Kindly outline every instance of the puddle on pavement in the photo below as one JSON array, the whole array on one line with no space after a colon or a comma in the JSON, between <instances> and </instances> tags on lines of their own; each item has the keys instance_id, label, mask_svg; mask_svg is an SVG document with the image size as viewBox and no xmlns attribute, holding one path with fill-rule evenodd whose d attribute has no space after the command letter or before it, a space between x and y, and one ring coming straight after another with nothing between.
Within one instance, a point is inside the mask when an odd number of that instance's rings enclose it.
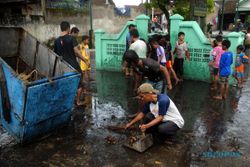
<instances>
[{"instance_id":1,"label":"puddle on pavement","mask_svg":"<svg viewBox=\"0 0 250 167\"><path fill-rule=\"evenodd\" d=\"M146 166L211 166L222 165L231 166L235 163L245 165L249 161L250 149L250 145L248 141L250 137L249 122L249 106L248 102L249 96L245 96L241 98L237 108L238 99L240 94L234 87L230 92L230 96L227 101L222 102L213 100L210 96L209 85L206 83L194 81L186 81L181 84L169 92L169 96L173 99L184 118L185 122L184 128L174 137L173 142L168 144L156 145L148 150L144 153L138 153L122 146L128 136L135 134L137 130L125 131L117 131L106 128L110 125L123 125L129 120L128 115L136 112L137 108L137 103L134 97L131 79L126 78L120 73L112 72L96 71L96 81L91 84L92 93L85 96L85 108L81 107L75 108L69 125L57 131L47 138L30 144L26 146L13 145L1 148L0 160L1 166L92 166L136 166L134 167ZM207 151L239 151L242 155L239 159L225 158L221 159L215 158L206 158L202 157L202 153ZM242 92L249 93L250 88L245 88Z\"/></svg>"}]
</instances>

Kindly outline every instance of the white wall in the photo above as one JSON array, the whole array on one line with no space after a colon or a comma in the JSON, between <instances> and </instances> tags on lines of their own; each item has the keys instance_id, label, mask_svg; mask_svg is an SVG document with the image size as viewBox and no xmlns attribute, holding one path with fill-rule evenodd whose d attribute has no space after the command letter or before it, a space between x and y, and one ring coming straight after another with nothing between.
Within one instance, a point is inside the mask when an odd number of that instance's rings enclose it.
<instances>
[{"instance_id":1,"label":"white wall","mask_svg":"<svg viewBox=\"0 0 250 167\"><path fill-rule=\"evenodd\" d=\"M87 15L76 15L74 16L65 14L60 14L60 13L56 15L52 13L49 13L46 22L32 23L27 24L23 26L25 30L26 30L34 36L41 42L45 42L52 38L52 37L56 37L60 35L60 29L59 25L61 21L65 20L78 27L81 35L84 34L88 34L89 28L90 30L90 25L89 16ZM138 10L132 8L131 11L131 17L127 17L115 16L113 6L109 5L111 6L93 6L93 29L103 29L108 33L116 33L120 32L123 27L127 22L128 20L135 19L135 17L141 14L142 13Z\"/></svg>"}]
</instances>

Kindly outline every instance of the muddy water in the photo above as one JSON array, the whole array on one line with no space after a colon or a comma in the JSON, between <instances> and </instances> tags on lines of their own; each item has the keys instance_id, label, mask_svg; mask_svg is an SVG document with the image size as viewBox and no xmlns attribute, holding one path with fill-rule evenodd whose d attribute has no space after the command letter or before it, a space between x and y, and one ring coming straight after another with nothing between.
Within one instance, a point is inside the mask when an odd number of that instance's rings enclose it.
<instances>
[{"instance_id":1,"label":"muddy water","mask_svg":"<svg viewBox=\"0 0 250 167\"><path fill-rule=\"evenodd\" d=\"M82 107L75 108L73 113L71 122L66 126L47 138L30 144L26 146L21 146L8 142L8 138L2 130L0 134L5 137L1 141L7 144L1 145L0 162L1 166L98 166L134 166L136 167L147 166L247 166L250 162L250 146L249 142L250 134L250 116L249 112L250 106L248 102L250 94L250 82L247 82L247 86L243 89L241 93L235 88L231 89L229 98L223 102L214 100L209 97L215 93L209 91L209 84L195 81L186 81L174 88L169 94L179 109L185 120L185 126L175 137L166 144L156 145L151 148L144 153L138 153L122 146L128 137L140 133L135 130L127 131L117 131L106 128L110 125L120 125L124 124L129 120L128 115L136 112L137 108L137 102L133 97L132 80L123 76L122 74L114 72L103 72L99 71L95 73L96 75L96 81L91 82L90 89L93 91L84 97L86 105ZM230 152L234 151L241 154L239 157L204 157L203 153L208 151L215 152Z\"/></svg>"}]
</instances>

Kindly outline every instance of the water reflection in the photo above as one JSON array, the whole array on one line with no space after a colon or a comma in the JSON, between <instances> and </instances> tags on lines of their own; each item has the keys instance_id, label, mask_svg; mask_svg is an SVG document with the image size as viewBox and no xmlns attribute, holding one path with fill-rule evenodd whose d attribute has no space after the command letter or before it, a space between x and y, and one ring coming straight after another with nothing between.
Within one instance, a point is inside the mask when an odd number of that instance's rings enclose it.
<instances>
[{"instance_id":1,"label":"water reflection","mask_svg":"<svg viewBox=\"0 0 250 167\"><path fill-rule=\"evenodd\" d=\"M60 130L44 140L31 144L27 147L11 146L7 149L1 150L0 157L0 163L6 166L17 166L20 164L31 166L66 166L153 166L157 166L155 162L159 163L163 166L204 166L209 159L202 159L201 154L203 151L214 150L229 151L228 150L238 149L242 155L250 155L250 149L249 141L250 135L250 124L249 120L250 116L250 105L249 101L250 83L242 90L242 94L234 89L231 89L230 96L227 101L216 101L211 98L209 92L209 84L195 81L185 81L168 93L180 111L185 121L185 126L176 136L175 142L171 144L156 145L143 154L139 154L121 146L130 132L116 132L107 128L108 125L121 125L128 121L128 115L137 111L137 101L133 98L133 83L131 79L125 78L123 74L114 72L96 71L96 82L91 83L92 94L86 94L84 98L84 108L80 107L75 109L73 113L73 119L68 126ZM110 136L116 140L116 144L108 144L105 139ZM215 165L221 164L221 166L231 166L224 163L224 159ZM28 159L26 155L31 155ZM236 108L232 107L233 103ZM216 162L213 158L211 161Z\"/></svg>"}]
</instances>

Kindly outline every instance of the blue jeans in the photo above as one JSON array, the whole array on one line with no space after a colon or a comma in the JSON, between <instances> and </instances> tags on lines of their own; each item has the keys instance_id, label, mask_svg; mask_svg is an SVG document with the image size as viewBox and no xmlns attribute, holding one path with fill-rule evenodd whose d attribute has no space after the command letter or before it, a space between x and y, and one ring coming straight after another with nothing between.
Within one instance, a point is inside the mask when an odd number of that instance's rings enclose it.
<instances>
[{"instance_id":1,"label":"blue jeans","mask_svg":"<svg viewBox=\"0 0 250 167\"><path fill-rule=\"evenodd\" d=\"M155 140L156 137L158 142L160 140L164 140L166 137L171 136L172 136L180 129L174 122L170 121L165 121L167 122L162 122L152 127L147 129L146 132L147 133L152 133L152 134ZM145 124L146 124L152 121L156 117L150 112L146 114L144 119L143 122Z\"/></svg>"},{"instance_id":2,"label":"blue jeans","mask_svg":"<svg viewBox=\"0 0 250 167\"><path fill-rule=\"evenodd\" d=\"M159 93L164 93L165 89L165 83L163 81L153 82L148 80L145 82L151 84L154 88L155 89L159 91Z\"/></svg>"}]
</instances>

